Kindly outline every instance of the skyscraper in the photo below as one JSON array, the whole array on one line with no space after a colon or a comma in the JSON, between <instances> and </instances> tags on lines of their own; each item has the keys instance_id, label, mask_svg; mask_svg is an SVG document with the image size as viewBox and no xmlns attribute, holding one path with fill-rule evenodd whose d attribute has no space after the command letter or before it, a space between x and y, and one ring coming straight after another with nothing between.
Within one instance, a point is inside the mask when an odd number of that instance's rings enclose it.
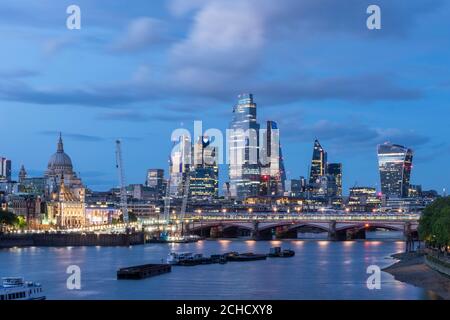
<instances>
[{"instance_id":1,"label":"skyscraper","mask_svg":"<svg viewBox=\"0 0 450 320\"><path fill-rule=\"evenodd\" d=\"M260 126L257 122L257 107L253 100L253 94L241 94L238 101L233 110L233 119L228 130L229 166L230 190L231 196L240 199L250 196L255 196L259 194L260 178L259 153L258 147L259 133Z\"/></svg>"},{"instance_id":2,"label":"skyscraper","mask_svg":"<svg viewBox=\"0 0 450 320\"><path fill-rule=\"evenodd\" d=\"M170 194L174 196L179 196L183 195L184 190L183 189L184 181L186 181L187 174L189 173L191 166L192 159L191 154L191 142L190 137L186 136L180 136L178 143L174 148L171 155L170 162L169 167L170 165Z\"/></svg>"},{"instance_id":3,"label":"skyscraper","mask_svg":"<svg viewBox=\"0 0 450 320\"><path fill-rule=\"evenodd\" d=\"M389 143L378 145L378 159L382 193L388 197L407 197L410 183L410 178L412 166L413 154L412 150L403 146Z\"/></svg>"},{"instance_id":4,"label":"skyscraper","mask_svg":"<svg viewBox=\"0 0 450 320\"><path fill-rule=\"evenodd\" d=\"M0 180L11 181L11 160L5 159L7 158L0 157Z\"/></svg>"},{"instance_id":5,"label":"skyscraper","mask_svg":"<svg viewBox=\"0 0 450 320\"><path fill-rule=\"evenodd\" d=\"M212 146L212 141L206 136L198 137L198 141L194 145L194 163L193 168L190 173L190 196L193 198L218 198L218 168L216 156L216 148Z\"/></svg>"},{"instance_id":6,"label":"skyscraper","mask_svg":"<svg viewBox=\"0 0 450 320\"><path fill-rule=\"evenodd\" d=\"M152 191L161 198L165 195L165 187L164 174L164 170L162 169L148 169L147 174L146 182L146 186L152 188Z\"/></svg>"},{"instance_id":7,"label":"skyscraper","mask_svg":"<svg viewBox=\"0 0 450 320\"><path fill-rule=\"evenodd\" d=\"M337 195L338 197L342 197L342 163L331 163L327 164L327 174L334 177L335 182L337 191Z\"/></svg>"},{"instance_id":8,"label":"skyscraper","mask_svg":"<svg viewBox=\"0 0 450 320\"><path fill-rule=\"evenodd\" d=\"M262 141L260 141L260 148L261 180L261 194L264 195L279 196L284 194L286 177L283 158L282 155L279 130L276 122L272 121L267 121L267 127L262 136Z\"/></svg>"},{"instance_id":9,"label":"skyscraper","mask_svg":"<svg viewBox=\"0 0 450 320\"><path fill-rule=\"evenodd\" d=\"M319 141L316 139L314 143L314 147L313 152L311 165L309 182L310 184L314 184L319 183L320 179L320 177L325 175L326 173L327 154L322 147Z\"/></svg>"}]
</instances>

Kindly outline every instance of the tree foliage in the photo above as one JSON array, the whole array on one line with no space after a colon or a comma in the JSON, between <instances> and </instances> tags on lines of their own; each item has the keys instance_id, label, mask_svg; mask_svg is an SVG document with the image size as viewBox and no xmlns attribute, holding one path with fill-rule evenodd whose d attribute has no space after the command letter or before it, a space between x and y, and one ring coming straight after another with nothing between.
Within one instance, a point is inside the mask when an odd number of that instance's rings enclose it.
<instances>
[{"instance_id":1,"label":"tree foliage","mask_svg":"<svg viewBox=\"0 0 450 320\"><path fill-rule=\"evenodd\" d=\"M438 199L425 208L419 223L419 233L421 238L430 244L439 247L446 247L450 246L450 197L447 197Z\"/></svg>"},{"instance_id":2,"label":"tree foliage","mask_svg":"<svg viewBox=\"0 0 450 320\"><path fill-rule=\"evenodd\" d=\"M17 216L11 212L9 211L0 210L0 225L6 225L11 226L15 225L19 222Z\"/></svg>"}]
</instances>

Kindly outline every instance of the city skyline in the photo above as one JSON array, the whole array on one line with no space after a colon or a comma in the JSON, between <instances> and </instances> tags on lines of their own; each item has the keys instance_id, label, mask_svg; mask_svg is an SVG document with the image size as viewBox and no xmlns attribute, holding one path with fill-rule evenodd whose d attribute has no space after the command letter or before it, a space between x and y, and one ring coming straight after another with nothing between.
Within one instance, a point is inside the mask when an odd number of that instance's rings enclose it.
<instances>
[{"instance_id":1,"label":"city skyline","mask_svg":"<svg viewBox=\"0 0 450 320\"><path fill-rule=\"evenodd\" d=\"M5 19L1 22L4 46L9 48L0 54L6 64L0 68L0 111L2 115L0 155L12 160L13 177L17 178L20 166L24 164L30 176L40 176L45 171L47 156L53 152L55 137L62 130L68 150L85 184L96 190L104 190L117 185L113 144L116 138L124 139L124 160L128 183L144 183L148 167L167 169L167 159L171 151L170 132L179 127L191 129L194 120L204 120L204 128L226 129L236 97L240 92L253 92L257 98L259 118L275 121L280 129L287 177L293 179L308 175L313 140L317 137L335 163L343 163L343 193L355 184L380 188L376 146L387 141L409 147L415 151L414 168L411 183L442 192L450 180L450 173L443 169L450 154L449 131L446 121L449 115L448 66L449 46L438 40L449 35L447 16L450 5L444 1L432 1L425 6L418 0L405 4L380 1L383 12L383 33L374 33L365 27L367 1L354 1L338 6L325 2L285 0L277 11L269 1L257 6L254 0L197 2L190 0L147 3L142 1L132 8L114 0L105 6L86 1L79 2L83 15L82 30L67 30L65 23L67 2L50 5L4 1ZM312 26L314 37L302 30L302 21ZM13 36L24 29L30 36L26 40ZM220 181L226 181L228 171L221 165ZM244 19L249 10L254 12L255 20ZM335 27L346 20L344 30ZM439 30L440 34L433 38L431 30Z\"/></svg>"}]
</instances>

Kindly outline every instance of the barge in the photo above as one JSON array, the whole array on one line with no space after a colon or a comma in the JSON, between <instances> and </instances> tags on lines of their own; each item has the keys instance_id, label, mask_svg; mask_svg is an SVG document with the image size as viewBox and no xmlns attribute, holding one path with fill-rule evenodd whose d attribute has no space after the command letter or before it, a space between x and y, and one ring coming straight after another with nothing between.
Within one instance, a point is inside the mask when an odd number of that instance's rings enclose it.
<instances>
[{"instance_id":1,"label":"barge","mask_svg":"<svg viewBox=\"0 0 450 320\"><path fill-rule=\"evenodd\" d=\"M167 264L145 264L147 265L131 266L133 267L122 268L117 271L117 280L137 280L155 276L170 272L171 272L171 265Z\"/></svg>"}]
</instances>

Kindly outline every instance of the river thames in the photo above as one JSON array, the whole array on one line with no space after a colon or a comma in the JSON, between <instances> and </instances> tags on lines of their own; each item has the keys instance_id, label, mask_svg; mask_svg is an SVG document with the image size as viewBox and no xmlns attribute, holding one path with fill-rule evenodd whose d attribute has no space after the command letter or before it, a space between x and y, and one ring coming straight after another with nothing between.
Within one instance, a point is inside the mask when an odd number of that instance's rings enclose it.
<instances>
[{"instance_id":1,"label":"river thames","mask_svg":"<svg viewBox=\"0 0 450 320\"><path fill-rule=\"evenodd\" d=\"M336 242L321 240L295 240L273 241L231 240L202 241L186 244L151 244L129 247L117 247L17 248L0 250L0 276L23 276L27 280L41 282L48 299L162 299L166 300L183 299L437 299L436 295L419 288L394 280L392 276L382 271L381 290L368 290L365 282L369 276L366 272L367 266L376 265L382 268L395 262L390 255L404 250L405 243L401 240L389 240L382 237L378 240ZM202 253L206 255L233 251L244 252L267 253L274 246L293 249L297 253L293 258L277 259L269 258L265 261L239 262L188 267L173 267L171 273L138 281L116 281L116 272L118 268L135 265L165 261L169 251ZM78 265L81 269L81 290L68 290L66 284L67 277L66 270L69 265Z\"/></svg>"}]
</instances>

